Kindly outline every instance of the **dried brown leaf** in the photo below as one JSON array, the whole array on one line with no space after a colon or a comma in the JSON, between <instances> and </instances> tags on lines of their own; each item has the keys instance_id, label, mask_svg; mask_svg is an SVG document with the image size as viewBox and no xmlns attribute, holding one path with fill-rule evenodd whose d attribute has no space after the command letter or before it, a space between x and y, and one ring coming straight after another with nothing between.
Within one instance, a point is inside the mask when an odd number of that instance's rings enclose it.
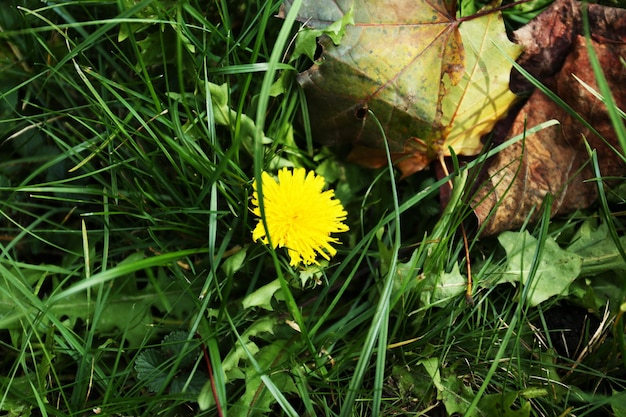
<instances>
[{"instance_id":1,"label":"dried brown leaf","mask_svg":"<svg viewBox=\"0 0 626 417\"><path fill-rule=\"evenodd\" d=\"M605 106L581 81L597 92L598 88L590 63L586 45L587 40L582 35L575 35L562 67L555 76L547 80L553 91L596 129L600 136L596 135L573 116L538 90L534 91L515 119L507 135L511 137L521 134L528 128L552 119L558 120L561 124L540 131L509 147L489 161L481 176L488 181L479 186L474 202L475 213L481 224L485 223L482 234L487 235L518 227L530 216L531 221L536 219L540 212L539 208L549 192L554 198L551 211L553 216L591 206L597 196L597 189L585 141L597 152L602 177L623 176L626 172L626 166L615 150L618 142ZM626 47L625 43L609 42L603 43L591 40L619 108L626 106L626 71L620 57L626 56ZM525 61L525 66L537 61L532 57ZM594 39L605 39L601 33L595 33ZM616 12L610 11L601 15L608 16ZM541 48L535 53L543 57ZM543 19L548 23L555 19ZM547 31L547 37L551 36L552 32ZM551 57L555 62L558 57ZM554 50L562 50L560 46Z\"/></svg>"}]
</instances>

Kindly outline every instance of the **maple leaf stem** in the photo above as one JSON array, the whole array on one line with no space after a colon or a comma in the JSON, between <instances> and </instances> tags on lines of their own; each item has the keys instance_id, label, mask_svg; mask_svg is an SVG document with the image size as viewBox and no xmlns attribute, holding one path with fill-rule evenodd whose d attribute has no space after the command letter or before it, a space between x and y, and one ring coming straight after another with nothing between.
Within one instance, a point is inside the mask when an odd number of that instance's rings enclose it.
<instances>
[{"instance_id":1,"label":"maple leaf stem","mask_svg":"<svg viewBox=\"0 0 626 417\"><path fill-rule=\"evenodd\" d=\"M449 177L450 176L449 171L445 162L444 156L445 155L441 154L439 156L439 162L441 166L445 177ZM448 181L449 186L452 191L453 188L453 184L450 178Z\"/></svg>"}]
</instances>

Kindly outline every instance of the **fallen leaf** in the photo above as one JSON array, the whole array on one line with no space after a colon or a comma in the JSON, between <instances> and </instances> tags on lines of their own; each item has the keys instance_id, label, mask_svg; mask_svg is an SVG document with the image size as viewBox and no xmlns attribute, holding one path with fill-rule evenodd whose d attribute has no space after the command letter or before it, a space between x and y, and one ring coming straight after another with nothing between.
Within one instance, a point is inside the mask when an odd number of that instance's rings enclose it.
<instances>
[{"instance_id":1,"label":"fallen leaf","mask_svg":"<svg viewBox=\"0 0 626 417\"><path fill-rule=\"evenodd\" d=\"M456 20L454 4L443 0L397 0L390 2L369 2L365 0L305 0L298 19L315 28L326 26L342 19L347 13L353 13L353 24L346 26L339 45L325 35L318 40L322 50L320 57L312 67L297 77L306 94L314 139L325 144L352 143L356 148L349 159L371 167L383 166L386 162L384 139L388 141L394 159L405 176L424 168L433 160L449 153L449 146L459 155L474 155L482 149L481 135L491 130L495 122L504 115L515 98L508 88L511 65L501 51L515 59L521 49L507 39L500 12L487 12L478 17ZM380 123L382 132L372 114Z\"/></svg>"},{"instance_id":2,"label":"fallen leaf","mask_svg":"<svg viewBox=\"0 0 626 417\"><path fill-rule=\"evenodd\" d=\"M626 172L626 166L615 150L619 144L605 106L593 93L599 91L589 59L585 37L575 32L580 30L578 4L567 0L560 0L547 11L548 15L537 18L543 26L536 26L531 22L532 29L524 29L522 37L517 32L516 37L531 43L520 60L577 113L581 117L594 127L597 134L582 123L573 115L539 90L535 90L515 118L507 133L495 141L502 141L524 133L529 128L555 118L561 124L541 130L510 146L487 162L477 182L477 192L473 202L474 211L482 227L481 235L489 235L516 228L528 221L535 221L540 213L539 209L548 193L554 196L551 211L552 217L590 206L597 198L597 189L586 143L597 152L601 174L605 178L623 176ZM592 29L612 27L605 19L611 16L621 29L607 33L592 33L591 43L600 62L616 103L621 108L626 108L626 72L621 60L626 54L625 35L620 42L606 39L608 35L615 37L615 32L624 34L625 10L597 7L588 11L596 23ZM561 59L553 55L543 68L538 62L547 60L544 49L551 49L554 54L567 50L567 55ZM567 27L568 23L574 24L574 33ZM570 13L570 17L562 16L564 12Z\"/></svg>"},{"instance_id":3,"label":"fallen leaf","mask_svg":"<svg viewBox=\"0 0 626 417\"><path fill-rule=\"evenodd\" d=\"M573 0L556 0L551 6L526 25L517 30L513 34L514 41L524 47L524 51L517 62L533 76L549 84L551 76L559 72L570 50L575 39L582 31L581 3ZM590 30L594 39L601 43L623 42L626 37L626 14L623 9L608 7L596 4L588 4L588 10ZM513 70L511 77L511 90L517 93L530 89L530 83L518 72Z\"/></svg>"}]
</instances>

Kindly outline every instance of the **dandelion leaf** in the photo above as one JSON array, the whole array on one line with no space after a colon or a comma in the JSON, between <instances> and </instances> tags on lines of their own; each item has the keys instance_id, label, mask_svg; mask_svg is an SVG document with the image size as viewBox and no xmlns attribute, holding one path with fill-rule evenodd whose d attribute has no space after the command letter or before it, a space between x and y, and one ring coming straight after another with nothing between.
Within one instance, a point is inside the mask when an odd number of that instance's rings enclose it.
<instances>
[{"instance_id":1,"label":"dandelion leaf","mask_svg":"<svg viewBox=\"0 0 626 417\"><path fill-rule=\"evenodd\" d=\"M417 364L422 365L425 369L431 379L433 384L436 388L440 392L445 389L444 385L442 384L440 368L440 360L436 357L428 357L430 358L425 358L418 361Z\"/></svg>"},{"instance_id":2,"label":"dandelion leaf","mask_svg":"<svg viewBox=\"0 0 626 417\"><path fill-rule=\"evenodd\" d=\"M568 294L571 283L581 274L582 259L579 255L560 248L558 244L551 238L547 238L541 256L537 270L528 293L528 302L531 306L535 306L548 299L555 296ZM507 262L506 268L501 274L498 284L507 282L527 285L528 279L537 247L538 241L526 231L522 232L503 232L498 238L500 244L506 252Z\"/></svg>"},{"instance_id":3,"label":"dandelion leaf","mask_svg":"<svg viewBox=\"0 0 626 417\"><path fill-rule=\"evenodd\" d=\"M229 352L222 362L222 367L226 375L227 380L240 379L244 379L245 376L240 367L240 361L247 359L247 353L254 355L259 352L259 348L252 339L269 334L274 334L274 330L278 323L278 319L271 317L265 317L254 322L241 336L241 338Z\"/></svg>"},{"instance_id":4,"label":"dandelion leaf","mask_svg":"<svg viewBox=\"0 0 626 417\"><path fill-rule=\"evenodd\" d=\"M231 277L243 267L246 259L247 253L246 249L242 248L237 250L237 251L227 258L226 258L221 266L221 268L225 274L229 277Z\"/></svg>"},{"instance_id":5,"label":"dandelion leaf","mask_svg":"<svg viewBox=\"0 0 626 417\"><path fill-rule=\"evenodd\" d=\"M273 401L267 397L268 393L264 393L262 398L255 398L255 393L261 394L264 388L261 376L257 373L255 368L250 362L250 354L262 369L269 369L280 356L286 340L280 339L267 346L260 347L256 344L256 340L265 340L269 335L273 335L280 321L277 317L265 316L250 325L231 349L222 362L223 378L227 383L238 379L246 380L246 392L228 412L230 416L251 415L246 413L251 410L254 402L255 415L260 415L260 409L266 409ZM200 391L198 402L201 410L205 410L211 407L215 402L211 381L207 381ZM277 377L279 382L272 375L272 380L280 387L286 384L282 376Z\"/></svg>"},{"instance_id":6,"label":"dandelion leaf","mask_svg":"<svg viewBox=\"0 0 626 417\"><path fill-rule=\"evenodd\" d=\"M140 346L151 331L151 326L155 320L153 312L158 311L172 318L181 319L188 316L195 304L194 297L179 283L168 277L165 269L159 268L157 272L157 280L140 289L134 276L117 280L114 291L107 292L100 308L95 301L97 295L84 292L74 293L53 302L36 300L33 296L23 292L14 291L20 275L32 286L47 279L56 282L54 272L63 270L53 265L45 265L49 272L31 270L17 271L17 269L0 267L3 277L2 283L8 291L0 294L0 329L19 329L25 316L35 317L44 312L46 317L54 315L68 327L73 328L83 321L89 321L97 334L104 336L120 331L131 346ZM143 254L129 256L124 262L143 258Z\"/></svg>"},{"instance_id":7,"label":"dandelion leaf","mask_svg":"<svg viewBox=\"0 0 626 417\"><path fill-rule=\"evenodd\" d=\"M580 279L574 282L570 289L570 294L579 298L583 306L591 311L601 311L608 301L611 305L620 305L626 297L626 263L622 257L620 249L612 237L606 223L598 223L598 219L588 218L580 227L572 238L567 250L580 256L583 260L580 277L592 277L592 279ZM621 236L617 242L622 250L626 249L626 236Z\"/></svg>"},{"instance_id":8,"label":"dandelion leaf","mask_svg":"<svg viewBox=\"0 0 626 417\"><path fill-rule=\"evenodd\" d=\"M438 397L443 403L445 407L447 415L464 415L472 401L475 395L475 394L472 390L471 385L458 376L454 371L444 368L444 377L442 383L445 388L439 393ZM470 414L472 417L476 414Z\"/></svg>"},{"instance_id":9,"label":"dandelion leaf","mask_svg":"<svg viewBox=\"0 0 626 417\"><path fill-rule=\"evenodd\" d=\"M598 224L597 219L588 218L581 226L574 236L571 245L568 246L568 251L575 253L584 259L581 276L591 276L609 271L618 272L621 276L626 270L626 263L622 257L620 250L611 236L608 227L605 223ZM626 236L619 237L619 243L622 249L626 249Z\"/></svg>"},{"instance_id":10,"label":"dandelion leaf","mask_svg":"<svg viewBox=\"0 0 626 417\"><path fill-rule=\"evenodd\" d=\"M250 365L245 370L246 387L244 393L239 399L228 411L228 416L243 417L254 415L268 415L272 410L271 406L275 404L277 400L267 388L260 375L254 367ZM288 372L282 371L281 373L278 358L284 357L287 340L278 340L263 348L255 355L255 359L260 367L265 370L272 370L268 373L271 381L280 392L285 394L298 392L295 384Z\"/></svg>"},{"instance_id":11,"label":"dandelion leaf","mask_svg":"<svg viewBox=\"0 0 626 417\"><path fill-rule=\"evenodd\" d=\"M613 415L617 417L626 417L626 396L624 392L614 391L610 399L611 408L614 414Z\"/></svg>"},{"instance_id":12,"label":"dandelion leaf","mask_svg":"<svg viewBox=\"0 0 626 417\"><path fill-rule=\"evenodd\" d=\"M338 45L328 36L319 37L321 52L313 66L299 75L298 80L306 95L315 140L327 144L353 143L351 159L367 166L378 167L385 163L383 140L387 139L393 156L405 176L424 168L434 159L449 154L449 146L456 154L473 155L481 150L480 136L491 130L495 122L505 113L515 97L508 87L511 65L506 57L516 58L521 50L507 39L500 13L496 11L464 20L456 18L455 2L421 0L413 1L370 2L363 0L308 0L299 11L299 19L315 31L341 20L348 13L352 13L353 25L347 25ZM383 134L375 119L381 123Z\"/></svg>"},{"instance_id":13,"label":"dandelion leaf","mask_svg":"<svg viewBox=\"0 0 626 417\"><path fill-rule=\"evenodd\" d=\"M422 286L420 286L420 299L423 305L434 305L442 307L452 301L458 296L466 291L467 281L460 272L458 264L456 262L450 272L441 271L437 274L429 274L423 278L424 281Z\"/></svg>"},{"instance_id":14,"label":"dandelion leaf","mask_svg":"<svg viewBox=\"0 0 626 417\"><path fill-rule=\"evenodd\" d=\"M521 405L517 403L519 395L517 392L508 392L486 395L484 396L479 403L479 408L485 415L489 415L507 417L526 417L530 416L531 410L531 403L520 398Z\"/></svg>"},{"instance_id":15,"label":"dandelion leaf","mask_svg":"<svg viewBox=\"0 0 626 417\"><path fill-rule=\"evenodd\" d=\"M263 286L246 296L242 301L243 308L247 309L255 307L259 307L273 312L272 301L276 293L280 291L281 287L280 281L277 279Z\"/></svg>"}]
</instances>

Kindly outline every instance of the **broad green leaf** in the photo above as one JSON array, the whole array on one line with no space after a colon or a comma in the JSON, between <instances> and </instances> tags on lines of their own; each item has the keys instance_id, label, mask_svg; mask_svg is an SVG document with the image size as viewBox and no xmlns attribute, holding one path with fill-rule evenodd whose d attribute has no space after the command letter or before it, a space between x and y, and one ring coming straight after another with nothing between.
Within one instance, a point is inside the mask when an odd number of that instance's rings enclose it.
<instances>
[{"instance_id":1,"label":"broad green leaf","mask_svg":"<svg viewBox=\"0 0 626 417\"><path fill-rule=\"evenodd\" d=\"M219 126L226 126L233 132L238 134L245 149L251 154L253 153L254 143L256 131L256 126L254 120L245 114L241 114L236 110L230 107L230 91L227 84L218 85L213 83L208 82L200 89L200 93L205 92L209 94L211 100L213 120L211 122ZM202 108L206 106L205 102L206 98L203 94L195 93L185 93L167 92L166 94L171 100L188 105L195 108ZM279 155L275 155L272 160L271 164L276 167L289 166L293 166L293 163ZM192 135L194 130L193 123L189 122L185 127L186 134ZM263 144L270 144L273 142L271 138L263 135L262 140ZM194 134L199 135L203 133L198 132Z\"/></svg>"},{"instance_id":2,"label":"broad green leaf","mask_svg":"<svg viewBox=\"0 0 626 417\"><path fill-rule=\"evenodd\" d=\"M0 328L9 329L20 328L24 316L39 317L47 302L46 314L60 316L70 329L80 320L89 321L98 335L105 335L117 329L123 333L131 346L138 346L144 341L154 321L151 310L152 306L172 318L184 319L195 306L195 300L191 293L167 276L164 269L159 268L156 281L141 289L137 288L134 274L125 279L121 278L116 281L116 288L107 292L100 305L96 305L97 293L92 290L91 296L86 292L75 292L63 297L56 297L54 301L46 300L40 305L34 304L28 294L30 290L19 281L34 287L36 282L41 279L51 279L48 274L37 270L6 268L0 266L3 273L2 286L0 290ZM131 256L123 262L136 260L136 256ZM55 271L59 268L52 266L48 267L50 271ZM97 320L93 319L96 311L98 311Z\"/></svg>"},{"instance_id":3,"label":"broad green leaf","mask_svg":"<svg viewBox=\"0 0 626 417\"><path fill-rule=\"evenodd\" d=\"M583 258L583 262L581 276L589 276L608 271L626 271L626 262L622 257L616 245L609 232L608 227L605 223L598 225L594 219L587 219L581 226L575 235L570 246L566 249L577 254ZM620 237L620 244L626 248L626 236Z\"/></svg>"},{"instance_id":4,"label":"broad green leaf","mask_svg":"<svg viewBox=\"0 0 626 417\"><path fill-rule=\"evenodd\" d=\"M424 277L422 286L420 288L420 299L424 305L431 305L442 306L442 303L447 303L466 291L467 281L465 277L460 273L458 263L455 263L452 270L449 272L442 271L438 274L430 274Z\"/></svg>"},{"instance_id":5,"label":"broad green leaf","mask_svg":"<svg viewBox=\"0 0 626 417\"><path fill-rule=\"evenodd\" d=\"M321 260L319 265L311 264L313 265L308 265L299 270L299 274L298 272L301 288L314 287L323 283L324 269L328 267L329 262L325 260Z\"/></svg>"},{"instance_id":6,"label":"broad green leaf","mask_svg":"<svg viewBox=\"0 0 626 417\"><path fill-rule=\"evenodd\" d=\"M439 367L440 367L439 359L436 357L430 357L418 361L417 364L421 364L423 366L430 377L433 383L436 388L440 392L444 390L444 386L442 384L441 376Z\"/></svg>"},{"instance_id":7,"label":"broad green leaf","mask_svg":"<svg viewBox=\"0 0 626 417\"><path fill-rule=\"evenodd\" d=\"M271 317L264 317L254 322L241 336L242 341L246 344L246 348L254 355L259 351L258 345L250 340L250 338L266 333L273 334L274 330L278 323L278 319ZM226 375L228 380L246 378L239 365L241 359L245 360L246 356L245 350L238 341L236 344L229 352L222 362L222 367Z\"/></svg>"},{"instance_id":8,"label":"broad green leaf","mask_svg":"<svg viewBox=\"0 0 626 417\"><path fill-rule=\"evenodd\" d=\"M557 243L551 238L547 238L539 263L536 274L531 284L528 301L531 306L535 306L551 297L561 295L567 295L570 285L580 274L582 262L582 258L577 254L561 249ZM538 241L526 231L522 232L504 232L497 239L506 252L507 262L505 269L501 274L497 284L506 283L519 283L526 286Z\"/></svg>"},{"instance_id":9,"label":"broad green leaf","mask_svg":"<svg viewBox=\"0 0 626 417\"><path fill-rule=\"evenodd\" d=\"M365 0L308 0L300 10L300 20L316 30L341 20L350 10L354 15L354 24L345 26L345 32L338 46L328 37L321 37L322 55L312 67L298 76L298 81L305 90L315 139L325 144L353 143L359 146L352 154L353 159L366 165L379 166L384 164L384 138L388 140L391 150L397 158L405 157L399 166L405 175L422 169L438 156L449 154L449 145L457 155L474 155L481 150L480 136L491 130L496 121L505 114L515 97L508 88L511 65L506 58L516 58L522 49L508 41L500 12L486 13L480 17L456 20L453 2L420 0L414 1L369 2ZM382 134L370 112L374 114L385 130Z\"/></svg>"},{"instance_id":10,"label":"broad green leaf","mask_svg":"<svg viewBox=\"0 0 626 417\"><path fill-rule=\"evenodd\" d=\"M168 375L178 356L184 353L184 356L176 373L169 383L168 392L173 394L186 393L194 397L200 392L208 377L192 368L200 354L200 349L196 348L186 352L182 352L187 341L188 333L184 331L175 331L164 337L160 350L155 348L143 350L137 357L135 361L135 369L137 373L137 377L151 392L159 392L167 382Z\"/></svg>"},{"instance_id":11,"label":"broad green leaf","mask_svg":"<svg viewBox=\"0 0 626 417\"><path fill-rule=\"evenodd\" d=\"M622 257L615 242L611 236L605 223L598 224L597 219L588 219L580 226L567 250L582 257L583 261L580 277L588 277L584 280L577 280L572 286L571 293L580 299L585 307L594 310L599 310L609 301L612 305L617 306L623 301L626 294L626 262ZM622 236L618 241L622 246L626 246L626 237Z\"/></svg>"},{"instance_id":12,"label":"broad green leaf","mask_svg":"<svg viewBox=\"0 0 626 417\"><path fill-rule=\"evenodd\" d=\"M149 46L141 45L143 41L137 41L142 54L150 53L155 55L158 53L162 54L165 50L176 47L176 38L171 34L176 33L183 43L187 48L193 48L189 41L174 24L169 25L159 24L159 31L150 34L146 36L147 28L151 26L155 26L159 20L165 20L174 19L178 11L176 0L161 0L157 2L149 2L138 8L138 2L134 0L120 0L119 5L121 12L127 13L134 8L133 17L137 20L130 23L119 25L118 42L122 42L128 38L131 34L140 32L147 38L156 38L150 41ZM156 56L152 59L146 61L146 66L158 65L165 59L175 60L175 53L170 57ZM148 21L154 18L154 23ZM194 50L190 49L190 53Z\"/></svg>"},{"instance_id":13,"label":"broad green leaf","mask_svg":"<svg viewBox=\"0 0 626 417\"><path fill-rule=\"evenodd\" d=\"M394 292L401 294L414 290L421 282L424 282L419 279L419 271L415 266L418 259L419 252L415 250L408 261L404 263L402 262L398 263L396 270L396 275L394 285ZM379 243L379 252L381 255L381 273L387 273L389 266L390 254L389 256L390 250L383 245ZM422 287L417 287L418 291Z\"/></svg>"},{"instance_id":14,"label":"broad green leaf","mask_svg":"<svg viewBox=\"0 0 626 417\"><path fill-rule=\"evenodd\" d=\"M548 396L549 394L548 390L544 387L529 387L519 392L520 396L526 399L530 399Z\"/></svg>"},{"instance_id":15,"label":"broad green leaf","mask_svg":"<svg viewBox=\"0 0 626 417\"><path fill-rule=\"evenodd\" d=\"M451 240L460 223L460 219L456 210L461 203L467 177L466 174L462 174L454 179L453 191L448 204L432 231L431 235L424 239L421 249L415 250L409 262L398 264L395 290L404 292L409 290L418 291L421 305L442 307L467 290L467 279L461 274L457 261L453 264L450 271L446 272L448 261ZM423 250L426 256L420 275L415 266L418 261L417 257Z\"/></svg>"},{"instance_id":16,"label":"broad green leaf","mask_svg":"<svg viewBox=\"0 0 626 417\"><path fill-rule=\"evenodd\" d=\"M466 411L475 395L472 390L470 385L462 378L452 371L447 371L442 383L445 389L439 394L439 397L444 404L446 411L449 415L463 415Z\"/></svg>"},{"instance_id":17,"label":"broad green leaf","mask_svg":"<svg viewBox=\"0 0 626 417\"><path fill-rule=\"evenodd\" d=\"M245 369L246 387L245 392L233 406L231 406L228 412L228 416L245 417L253 415L264 415L272 410L270 407L277 402L270 392L266 389L261 377L251 365ZM297 389L293 380L288 370L279 368L284 360L284 350L289 340L280 339L276 341L260 350L255 356L255 358L262 369L266 370L272 381L282 393L296 393Z\"/></svg>"},{"instance_id":18,"label":"broad green leaf","mask_svg":"<svg viewBox=\"0 0 626 417\"><path fill-rule=\"evenodd\" d=\"M441 365L439 359L435 357L430 357L419 361L416 363L423 365L431 379L437 391L437 399L444 403L447 415L457 415L454 413L462 414L466 411L474 396L471 387L464 382L454 370L454 365L441 369Z\"/></svg>"},{"instance_id":19,"label":"broad green leaf","mask_svg":"<svg viewBox=\"0 0 626 417\"><path fill-rule=\"evenodd\" d=\"M221 267L224 272L228 277L232 277L235 273L241 269L244 264L246 258L247 252L245 248L242 248L226 259L221 266Z\"/></svg>"},{"instance_id":20,"label":"broad green leaf","mask_svg":"<svg viewBox=\"0 0 626 417\"><path fill-rule=\"evenodd\" d=\"M505 393L502 393L487 395L482 398L479 403L479 408L486 416L515 417L529 417L531 410L531 406L530 402L524 400L520 400L521 404L516 404L519 394L516 392L509 392Z\"/></svg>"},{"instance_id":21,"label":"broad green leaf","mask_svg":"<svg viewBox=\"0 0 626 417\"><path fill-rule=\"evenodd\" d=\"M273 312L273 308L271 304L272 299L277 292L281 290L281 285L279 280L275 278L275 280L261 287L253 292L247 296L242 300L242 304L244 309L248 309L254 307L260 307Z\"/></svg>"},{"instance_id":22,"label":"broad green leaf","mask_svg":"<svg viewBox=\"0 0 626 417\"><path fill-rule=\"evenodd\" d=\"M406 366L401 366L394 363L390 377L397 385L399 396L406 401L410 401L409 398L419 397L423 398L432 390L431 386L431 382L429 378L425 378L423 372L417 372L414 368Z\"/></svg>"},{"instance_id":23,"label":"broad green leaf","mask_svg":"<svg viewBox=\"0 0 626 417\"><path fill-rule=\"evenodd\" d=\"M35 395L33 391L35 388L32 384L32 379L28 376L10 377L0 376L0 389L3 394L2 400L0 402L0 408L3 417L30 417L35 399Z\"/></svg>"},{"instance_id":24,"label":"broad green leaf","mask_svg":"<svg viewBox=\"0 0 626 417\"><path fill-rule=\"evenodd\" d=\"M181 359L180 366L187 367L192 366L200 353L200 349L195 349L185 352L183 349L187 343L189 333L186 331L178 330L170 333L163 338L161 350L162 355L167 358L174 358L184 353L184 357Z\"/></svg>"},{"instance_id":25,"label":"broad green leaf","mask_svg":"<svg viewBox=\"0 0 626 417\"><path fill-rule=\"evenodd\" d=\"M345 32L346 27L354 23L352 10L350 10L342 16L341 19L321 29L311 29L300 32L296 39L294 51L290 60L296 60L301 55L307 55L311 60L315 60L315 54L317 47L317 39L323 35L327 35L334 44L339 44Z\"/></svg>"},{"instance_id":26,"label":"broad green leaf","mask_svg":"<svg viewBox=\"0 0 626 417\"><path fill-rule=\"evenodd\" d=\"M137 373L137 378L144 383L151 392L157 392L166 384L167 370L161 367L165 360L157 349L148 349L140 353L135 360L135 370Z\"/></svg>"},{"instance_id":27,"label":"broad green leaf","mask_svg":"<svg viewBox=\"0 0 626 417\"><path fill-rule=\"evenodd\" d=\"M199 394L197 400L199 409L204 411L216 405L215 398L213 394L213 388L212 384L210 380L206 381Z\"/></svg>"},{"instance_id":28,"label":"broad green leaf","mask_svg":"<svg viewBox=\"0 0 626 417\"><path fill-rule=\"evenodd\" d=\"M256 343L249 339L265 334L274 334L274 330L278 323L278 319L273 317L267 317L267 316L251 324L249 328L241 335L241 340L245 345L245 349L239 341L231 349L222 362L222 370L225 374L223 379L227 382L237 379L246 379L246 390L250 389L251 383L256 390L260 387L261 381L260 375L256 375L253 366L247 367L242 364L247 363L248 356L245 351L247 349L256 359L261 364L262 360L257 355L263 356L262 351L266 352L268 348L259 348ZM198 402L201 410L205 410L216 404L210 383L208 380L200 391L198 398ZM269 346L270 347L280 345L284 340L280 340ZM233 415L240 415L244 411L240 410ZM248 380L253 372L253 381Z\"/></svg>"},{"instance_id":29,"label":"broad green leaf","mask_svg":"<svg viewBox=\"0 0 626 417\"><path fill-rule=\"evenodd\" d=\"M626 392L613 392L613 394L611 397L611 407L615 417L626 417Z\"/></svg>"}]
</instances>

